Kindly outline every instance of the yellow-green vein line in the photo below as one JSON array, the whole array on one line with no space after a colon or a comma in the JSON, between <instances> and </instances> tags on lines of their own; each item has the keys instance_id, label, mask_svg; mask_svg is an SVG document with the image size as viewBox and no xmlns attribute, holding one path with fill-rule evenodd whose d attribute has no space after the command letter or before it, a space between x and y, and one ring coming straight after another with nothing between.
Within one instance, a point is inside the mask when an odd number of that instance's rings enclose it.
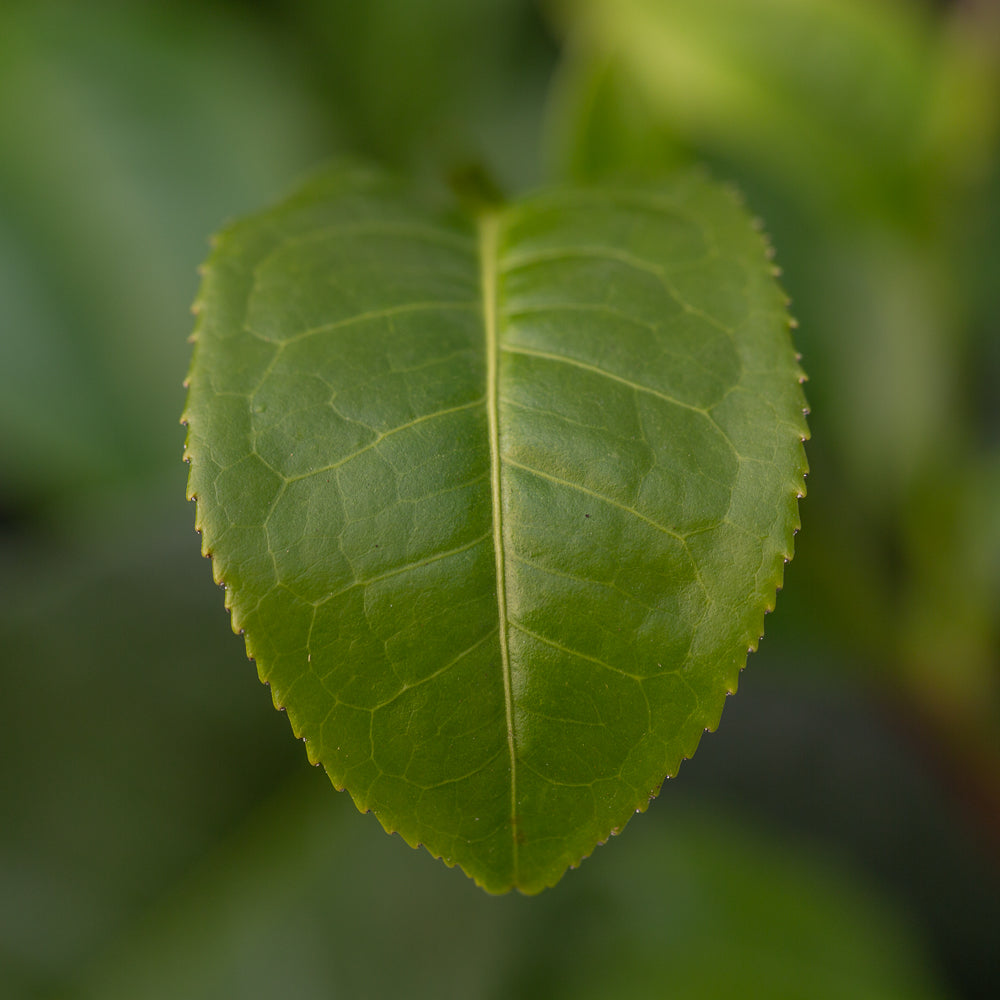
<instances>
[{"instance_id":1,"label":"yellow-green vein line","mask_svg":"<svg viewBox=\"0 0 1000 1000\"><path fill-rule=\"evenodd\" d=\"M519 880L515 740L512 683L509 650L501 481L501 461L499 431L499 346L497 324L497 264L499 221L494 213L486 213L481 216L479 223L480 268L487 367L487 412L490 444L493 526L500 649L505 703L508 751L510 760L512 862L513 880L516 885Z\"/></svg>"},{"instance_id":2,"label":"yellow-green vein line","mask_svg":"<svg viewBox=\"0 0 1000 1000\"><path fill-rule=\"evenodd\" d=\"M519 346L504 346L503 350L507 353L533 357L578 368L619 383L637 392L646 393L678 407L693 411L703 416L710 416L707 410L689 403L684 402L670 395L584 361L569 356L552 353L518 345Z\"/></svg>"}]
</instances>

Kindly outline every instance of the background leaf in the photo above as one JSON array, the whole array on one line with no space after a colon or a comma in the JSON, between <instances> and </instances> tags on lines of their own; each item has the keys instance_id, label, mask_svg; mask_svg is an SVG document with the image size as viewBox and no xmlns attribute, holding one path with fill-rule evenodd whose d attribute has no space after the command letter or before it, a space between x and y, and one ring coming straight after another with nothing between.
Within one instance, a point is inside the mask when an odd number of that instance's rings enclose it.
<instances>
[{"instance_id":1,"label":"background leaf","mask_svg":"<svg viewBox=\"0 0 1000 1000\"><path fill-rule=\"evenodd\" d=\"M604 123L615 130L656 133L627 112L633 101L644 102L662 130L687 153L726 161L741 173L779 179L805 213L833 220L844 216L889 217L913 223L925 207L920 191L933 161L928 147L934 96L940 85L943 47L922 4L890 0L726 0L623 0L580 0L562 5L573 34L574 55L565 69L559 127L570 142L560 150L574 171L589 176L601 155L618 160L627 147L616 141L601 149L593 134L592 103L604 104ZM982 98L969 95L974 104L965 112L972 119L982 112ZM651 148L645 165L657 166L663 145ZM615 110L606 105L617 94Z\"/></svg>"}]
</instances>

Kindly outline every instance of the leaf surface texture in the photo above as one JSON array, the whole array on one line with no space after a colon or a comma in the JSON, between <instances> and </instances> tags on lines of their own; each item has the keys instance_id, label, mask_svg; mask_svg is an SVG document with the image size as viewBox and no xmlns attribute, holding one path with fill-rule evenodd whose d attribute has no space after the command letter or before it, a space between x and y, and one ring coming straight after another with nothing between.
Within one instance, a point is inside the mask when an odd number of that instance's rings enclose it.
<instances>
[{"instance_id":1,"label":"leaf surface texture","mask_svg":"<svg viewBox=\"0 0 1000 1000\"><path fill-rule=\"evenodd\" d=\"M428 204L380 172L345 165L326 172L280 206L224 231L205 270L186 413L190 483L204 546L249 653L314 760L389 830L457 865L490 891L540 891L645 806L718 716L760 634L791 551L804 472L804 402L784 304L761 238L731 194L692 173L658 184L553 189L477 216Z\"/></svg>"}]
</instances>

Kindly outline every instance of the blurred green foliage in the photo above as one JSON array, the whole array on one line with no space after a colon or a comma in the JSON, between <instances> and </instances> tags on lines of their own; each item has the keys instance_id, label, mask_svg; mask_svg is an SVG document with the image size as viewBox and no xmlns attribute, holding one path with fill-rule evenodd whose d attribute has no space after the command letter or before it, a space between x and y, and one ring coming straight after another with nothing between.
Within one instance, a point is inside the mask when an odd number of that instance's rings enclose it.
<instances>
[{"instance_id":1,"label":"blurred green foliage","mask_svg":"<svg viewBox=\"0 0 1000 1000\"><path fill-rule=\"evenodd\" d=\"M1000 967L1000 337L1000 165L997 9L992 3L871 0L564 0L540 11L526 0L222 3L10 2L0 7L0 593L0 643L7 716L0 732L0 976L5 996L600 996L993 996ZM227 218L271 201L326 154L346 151L383 160L432 182L480 161L511 191L557 176L656 171L696 159L739 185L772 234L798 318L813 411L812 473L798 555L765 641L719 729L629 832L539 899L493 899L357 815L306 762L231 634L183 504L180 413L189 315L207 235Z\"/></svg>"}]
</instances>

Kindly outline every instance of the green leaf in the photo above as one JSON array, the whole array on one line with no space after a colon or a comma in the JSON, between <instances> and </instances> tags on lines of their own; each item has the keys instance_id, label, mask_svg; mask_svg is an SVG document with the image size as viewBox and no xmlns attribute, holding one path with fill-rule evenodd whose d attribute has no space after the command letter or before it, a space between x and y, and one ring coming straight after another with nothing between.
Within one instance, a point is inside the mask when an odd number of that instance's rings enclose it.
<instances>
[{"instance_id":1,"label":"green leaf","mask_svg":"<svg viewBox=\"0 0 1000 1000\"><path fill-rule=\"evenodd\" d=\"M791 551L805 466L803 400L783 302L761 239L731 194L691 173L659 185L552 190L476 217L428 206L387 177L360 167L337 167L277 208L226 230L205 270L187 410L190 496L236 628L313 761L389 830L459 866L489 891L541 891L643 808L718 716L761 629Z\"/></svg>"},{"instance_id":2,"label":"green leaf","mask_svg":"<svg viewBox=\"0 0 1000 1000\"><path fill-rule=\"evenodd\" d=\"M862 216L908 219L921 209L934 159L929 143L937 90L942 86L942 46L927 11L916 4L884 0L580 0L564 6L564 20L573 37L568 64L557 82L559 157L576 176L637 163L659 163L692 149L727 164L727 176L753 174L773 180L786 197L795 197L802 213L837 220ZM973 100L969 118L980 122L978 100Z\"/></svg>"}]
</instances>

